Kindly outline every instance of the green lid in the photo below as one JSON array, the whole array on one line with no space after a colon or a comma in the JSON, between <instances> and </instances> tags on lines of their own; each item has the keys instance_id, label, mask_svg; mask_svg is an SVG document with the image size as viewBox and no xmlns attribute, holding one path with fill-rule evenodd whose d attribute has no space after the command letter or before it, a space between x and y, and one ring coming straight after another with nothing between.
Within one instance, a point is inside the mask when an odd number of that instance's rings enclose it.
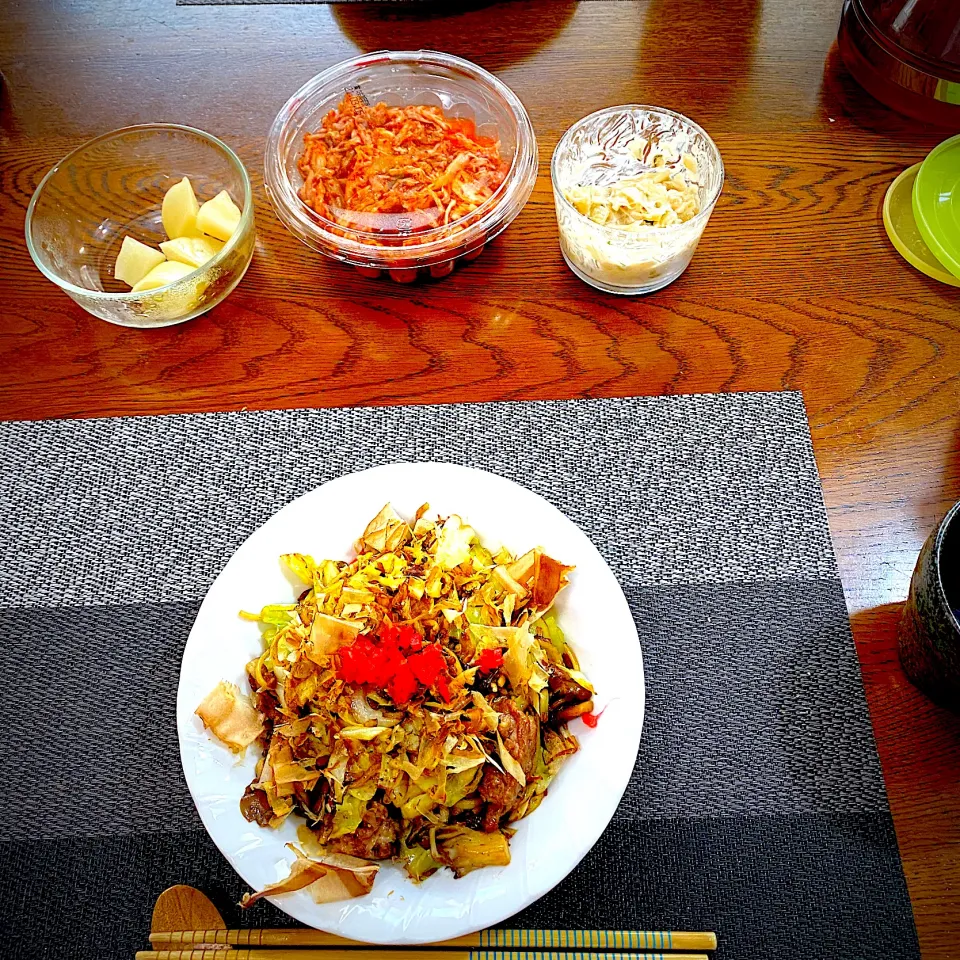
<instances>
[{"instance_id":1,"label":"green lid","mask_svg":"<svg viewBox=\"0 0 960 960\"><path fill-rule=\"evenodd\" d=\"M921 235L914 217L912 199L914 183L922 163L918 163L903 171L891 184L886 193L882 210L883 222L887 233L896 250L913 266L926 275L950 285L960 286L960 279L946 270L927 245Z\"/></svg>"},{"instance_id":2,"label":"green lid","mask_svg":"<svg viewBox=\"0 0 960 960\"><path fill-rule=\"evenodd\" d=\"M945 141L932 150L920 166L914 184L912 198L913 213L921 236L940 263L956 277L960 277L960 134Z\"/></svg>"}]
</instances>

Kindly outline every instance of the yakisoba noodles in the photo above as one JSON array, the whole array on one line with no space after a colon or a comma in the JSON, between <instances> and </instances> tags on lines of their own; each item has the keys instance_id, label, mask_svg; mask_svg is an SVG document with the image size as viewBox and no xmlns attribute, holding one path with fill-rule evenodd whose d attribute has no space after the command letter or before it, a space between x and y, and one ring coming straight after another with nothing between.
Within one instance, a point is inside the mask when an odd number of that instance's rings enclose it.
<instances>
[{"instance_id":1,"label":"yakisoba noodles","mask_svg":"<svg viewBox=\"0 0 960 960\"><path fill-rule=\"evenodd\" d=\"M408 524L388 504L362 532L353 561L320 560L294 553L282 559L305 586L296 603L269 606L249 617L262 625L263 651L246 666L252 702L234 686L221 683L197 709L206 727L235 751L257 743L262 750L253 779L239 804L246 819L275 828L292 815L302 817L301 849L289 879L250 898L308 887L316 900L362 895L371 888L379 860L396 860L418 881L447 866L459 877L480 867L509 864L512 824L536 810L563 761L579 748L565 723L578 715L591 724L593 691L559 625L552 606L572 570L536 547L518 558L502 547L493 553L458 516L429 520L425 503Z\"/></svg>"}]
</instances>

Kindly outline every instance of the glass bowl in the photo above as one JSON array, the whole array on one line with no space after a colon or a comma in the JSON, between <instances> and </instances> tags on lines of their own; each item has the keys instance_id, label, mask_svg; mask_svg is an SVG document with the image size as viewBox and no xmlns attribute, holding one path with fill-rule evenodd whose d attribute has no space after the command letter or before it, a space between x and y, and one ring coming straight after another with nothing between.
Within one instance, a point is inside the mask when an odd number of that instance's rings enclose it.
<instances>
[{"instance_id":1,"label":"glass bowl","mask_svg":"<svg viewBox=\"0 0 960 960\"><path fill-rule=\"evenodd\" d=\"M680 276L689 264L720 193L725 173L718 147L700 126L682 115L660 107L632 104L607 108L586 116L568 129L552 154L551 172L561 250L570 269L585 282L605 292L627 295L648 293L663 288ZM661 150L668 158L666 169L682 170L684 154L696 160L696 173L682 172L697 188L700 210L692 219L669 226L598 224L577 210L565 194L576 186L604 186L653 168L652 157ZM637 139L647 144L639 158L629 147Z\"/></svg>"},{"instance_id":2,"label":"glass bowl","mask_svg":"<svg viewBox=\"0 0 960 960\"><path fill-rule=\"evenodd\" d=\"M427 274L440 278L453 272L455 261L472 259L515 218L527 201L536 179L538 166L537 144L530 118L518 97L494 76L471 62L441 52L424 51L374 52L340 63L313 78L292 96L277 115L269 135L265 156L265 187L281 222L307 246L331 258L357 267L366 275L375 276L385 269L397 281L408 282ZM304 181L297 167L306 134L318 130L324 116L341 102L347 92L370 104L384 103L389 106L430 105L440 107L446 116L474 121L478 135L498 138L501 156L510 166L501 186L471 214L444 226L423 228L407 213L366 215L363 229L329 219L310 208L298 195Z\"/></svg>"},{"instance_id":3,"label":"glass bowl","mask_svg":"<svg viewBox=\"0 0 960 960\"><path fill-rule=\"evenodd\" d=\"M70 153L47 173L33 195L26 214L26 241L32 258L42 273L91 314L114 324L132 327L159 327L184 322L211 309L231 292L249 267L255 242L253 200L249 177L239 158L222 141L197 129L174 124L146 124L122 128L93 139ZM215 257L173 284L136 294L113 276L115 262L125 235L155 247L167 238L161 222L161 204L167 188L188 176L201 203L226 189L241 211L239 226Z\"/></svg>"}]
</instances>

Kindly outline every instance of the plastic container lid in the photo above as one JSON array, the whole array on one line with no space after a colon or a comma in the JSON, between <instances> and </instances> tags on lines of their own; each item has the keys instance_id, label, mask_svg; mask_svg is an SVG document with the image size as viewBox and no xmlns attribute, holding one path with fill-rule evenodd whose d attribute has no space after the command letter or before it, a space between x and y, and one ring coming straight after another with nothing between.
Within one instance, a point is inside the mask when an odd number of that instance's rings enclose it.
<instances>
[{"instance_id":1,"label":"plastic container lid","mask_svg":"<svg viewBox=\"0 0 960 960\"><path fill-rule=\"evenodd\" d=\"M960 277L960 134L945 141L932 150L920 166L913 186L912 197L913 214L921 236L941 264L956 277Z\"/></svg>"},{"instance_id":2,"label":"plastic container lid","mask_svg":"<svg viewBox=\"0 0 960 960\"><path fill-rule=\"evenodd\" d=\"M950 285L960 286L960 280L945 269L921 236L913 211L913 195L914 183L922 163L918 163L906 169L892 182L885 195L882 212L885 229L894 246L907 262L926 275Z\"/></svg>"}]
</instances>

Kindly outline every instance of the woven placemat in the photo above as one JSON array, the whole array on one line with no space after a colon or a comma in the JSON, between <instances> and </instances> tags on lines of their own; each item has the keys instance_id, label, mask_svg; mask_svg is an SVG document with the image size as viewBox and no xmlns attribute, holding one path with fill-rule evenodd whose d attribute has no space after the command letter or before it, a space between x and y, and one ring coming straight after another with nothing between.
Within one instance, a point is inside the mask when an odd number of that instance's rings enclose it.
<instances>
[{"instance_id":1,"label":"woven placemat","mask_svg":"<svg viewBox=\"0 0 960 960\"><path fill-rule=\"evenodd\" d=\"M0 920L7 957L128 957L144 945L154 898L171 883L193 884L212 896L230 925L282 925L288 918L265 902L243 917L235 906L245 888L202 830L180 770L174 713L180 654L202 596L237 545L280 506L331 477L390 461L442 459L504 474L543 495L587 531L616 573L634 613L645 658L648 712L636 771L615 819L578 870L511 923L527 926L717 929L724 960L783 960L815 957L916 958L918 953L912 917L833 554L803 406L799 393L686 397L299 411L0 424L0 664L5 680L0 733L9 771L0 798Z\"/></svg>"}]
</instances>

